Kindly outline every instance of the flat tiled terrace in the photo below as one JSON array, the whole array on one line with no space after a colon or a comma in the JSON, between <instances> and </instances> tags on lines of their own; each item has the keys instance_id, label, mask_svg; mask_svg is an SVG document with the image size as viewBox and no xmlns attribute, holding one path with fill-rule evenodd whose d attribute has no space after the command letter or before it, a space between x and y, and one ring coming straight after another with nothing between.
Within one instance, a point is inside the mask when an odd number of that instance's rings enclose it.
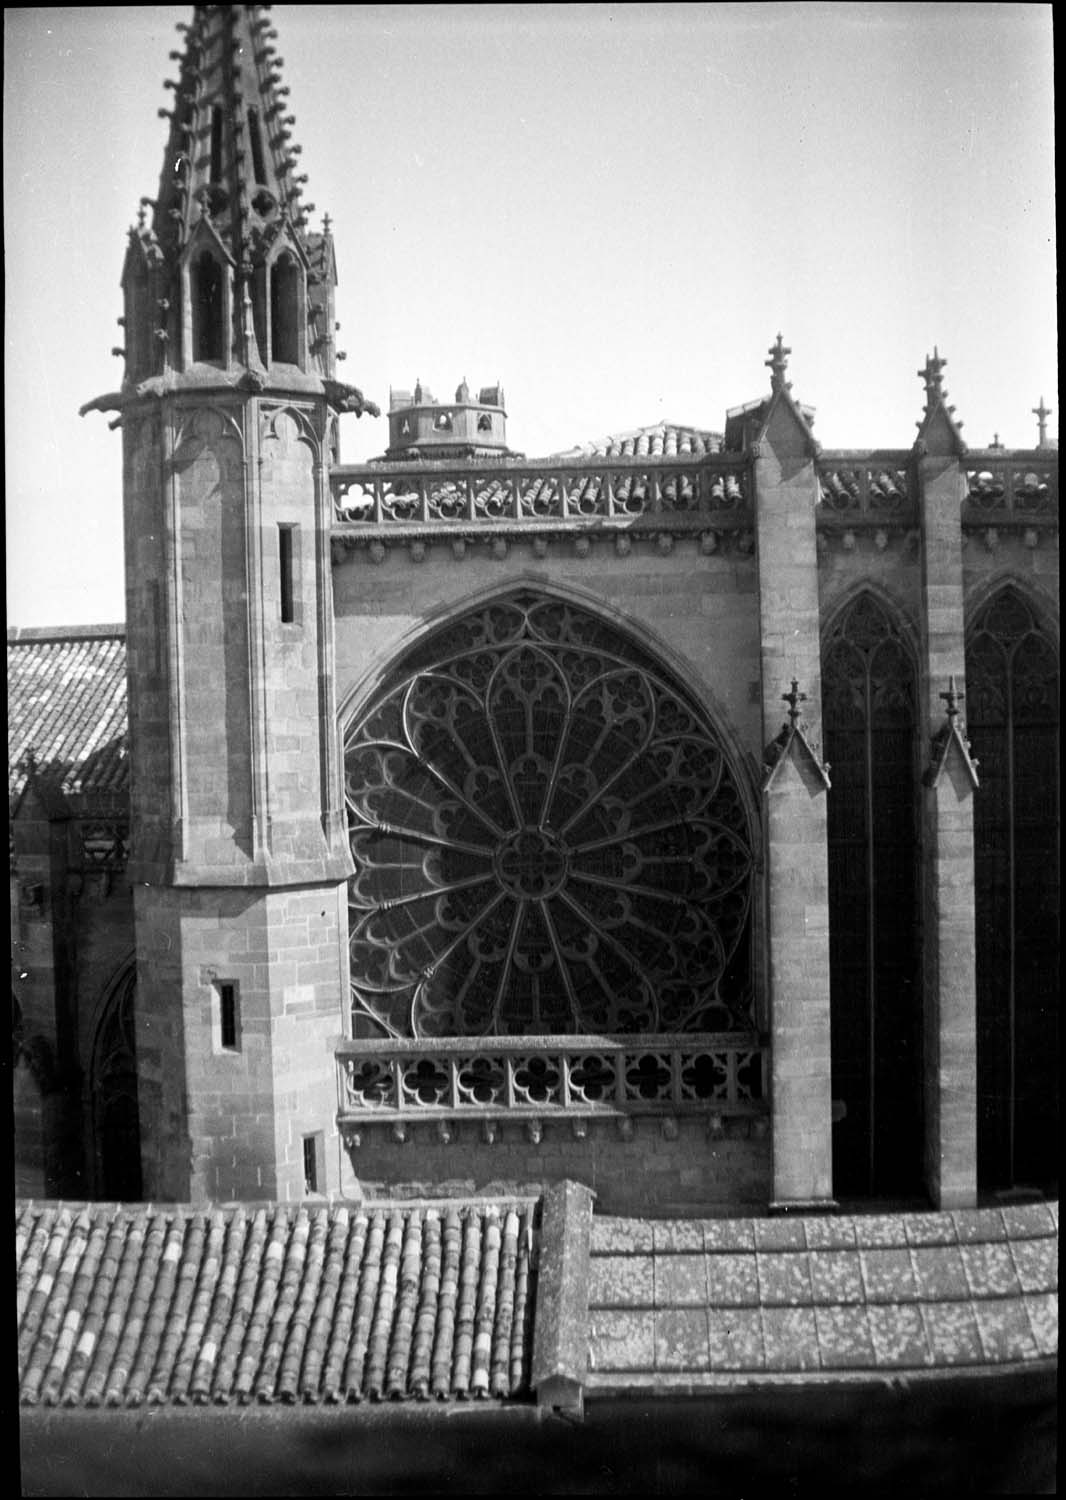
<instances>
[{"instance_id":1,"label":"flat tiled terrace","mask_svg":"<svg viewBox=\"0 0 1066 1500\"><path fill-rule=\"evenodd\" d=\"M588 1393L652 1388L679 1391L717 1385L781 1383L927 1373L1037 1361L1057 1355L1057 1203L951 1212L664 1222L593 1217L590 1248Z\"/></svg>"}]
</instances>

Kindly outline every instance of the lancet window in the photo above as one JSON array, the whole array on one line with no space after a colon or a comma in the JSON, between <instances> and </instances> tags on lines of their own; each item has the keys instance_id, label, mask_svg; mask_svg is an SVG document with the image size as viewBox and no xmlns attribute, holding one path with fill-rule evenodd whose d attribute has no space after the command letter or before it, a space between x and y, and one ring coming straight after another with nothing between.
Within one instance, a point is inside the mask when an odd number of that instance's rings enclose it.
<instances>
[{"instance_id":1,"label":"lancet window","mask_svg":"<svg viewBox=\"0 0 1066 1500\"><path fill-rule=\"evenodd\" d=\"M93 1054L92 1089L95 1130L98 1197L118 1201L137 1201L142 1191L134 1010L137 972L132 962L119 978L108 999L97 1033Z\"/></svg>"},{"instance_id":2,"label":"lancet window","mask_svg":"<svg viewBox=\"0 0 1066 1500\"><path fill-rule=\"evenodd\" d=\"M980 786L974 804L978 1038L978 1167L980 1183L989 1187L1046 1182L1057 1176L1058 1124L1059 891L1059 674L1057 656L1029 604L1016 589L1007 588L986 605L974 621L968 643L966 669L968 734L979 762Z\"/></svg>"},{"instance_id":3,"label":"lancet window","mask_svg":"<svg viewBox=\"0 0 1066 1500\"><path fill-rule=\"evenodd\" d=\"M832 1071L834 1106L834 1191L838 1194L912 1191L920 1177L921 1121L918 931L916 672L913 655L890 611L869 593L862 594L836 619L824 642L822 673L824 742L833 782L828 802Z\"/></svg>"},{"instance_id":4,"label":"lancet window","mask_svg":"<svg viewBox=\"0 0 1066 1500\"><path fill-rule=\"evenodd\" d=\"M350 883L350 953L354 1036L424 1037L699 1032L751 1029L752 839L747 814L725 747L700 709L665 668L633 640L577 607L524 592L474 612L431 637L401 663L346 735L346 791L355 874Z\"/></svg>"},{"instance_id":5,"label":"lancet window","mask_svg":"<svg viewBox=\"0 0 1066 1500\"><path fill-rule=\"evenodd\" d=\"M211 252L204 250L198 258L193 269L193 359L199 361L216 361L224 358L224 268Z\"/></svg>"},{"instance_id":6,"label":"lancet window","mask_svg":"<svg viewBox=\"0 0 1066 1500\"><path fill-rule=\"evenodd\" d=\"M293 256L284 251L272 264L270 279L271 357L273 362L299 364L300 273Z\"/></svg>"}]
</instances>

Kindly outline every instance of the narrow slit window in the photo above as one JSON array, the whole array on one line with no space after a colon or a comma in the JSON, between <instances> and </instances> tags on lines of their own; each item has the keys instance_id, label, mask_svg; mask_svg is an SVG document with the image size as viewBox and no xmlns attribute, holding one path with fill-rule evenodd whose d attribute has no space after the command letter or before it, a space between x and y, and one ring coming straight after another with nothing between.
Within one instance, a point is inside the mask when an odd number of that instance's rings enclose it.
<instances>
[{"instance_id":1,"label":"narrow slit window","mask_svg":"<svg viewBox=\"0 0 1066 1500\"><path fill-rule=\"evenodd\" d=\"M322 1132L316 1132L302 1137L304 1189L306 1194L316 1194L324 1191L325 1167L324 1139Z\"/></svg>"},{"instance_id":2,"label":"narrow slit window","mask_svg":"<svg viewBox=\"0 0 1066 1500\"><path fill-rule=\"evenodd\" d=\"M220 107L216 106L212 108L211 125L211 145L210 168L211 184L217 184L221 183L223 172L222 168L223 154L223 115Z\"/></svg>"},{"instance_id":3,"label":"narrow slit window","mask_svg":"<svg viewBox=\"0 0 1066 1500\"><path fill-rule=\"evenodd\" d=\"M233 982L219 982L217 989L218 997L219 1043L221 1050L231 1052L240 1051L240 1022L237 985Z\"/></svg>"},{"instance_id":4,"label":"narrow slit window","mask_svg":"<svg viewBox=\"0 0 1066 1500\"><path fill-rule=\"evenodd\" d=\"M248 126L255 181L257 185L266 185L266 175L261 132L259 111L251 107L248 112Z\"/></svg>"},{"instance_id":5,"label":"narrow slit window","mask_svg":"<svg viewBox=\"0 0 1066 1500\"><path fill-rule=\"evenodd\" d=\"M295 555L294 538L295 526L283 525L279 527L279 568L280 614L281 622L287 624L295 623L294 559Z\"/></svg>"}]
</instances>

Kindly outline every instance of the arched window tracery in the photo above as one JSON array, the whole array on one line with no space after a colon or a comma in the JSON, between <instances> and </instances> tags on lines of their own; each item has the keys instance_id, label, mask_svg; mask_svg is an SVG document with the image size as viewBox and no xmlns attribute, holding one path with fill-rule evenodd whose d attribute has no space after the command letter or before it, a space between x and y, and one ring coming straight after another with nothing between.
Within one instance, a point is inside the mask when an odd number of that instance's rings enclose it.
<instances>
[{"instance_id":1,"label":"arched window tracery","mask_svg":"<svg viewBox=\"0 0 1066 1500\"><path fill-rule=\"evenodd\" d=\"M702 713L651 654L617 630L576 607L524 591L445 627L409 655L345 736L346 789L355 873L350 885L353 1028L356 1035L451 1036L723 1031L751 1028L750 917L753 858L747 815L728 757Z\"/></svg>"},{"instance_id":2,"label":"arched window tracery","mask_svg":"<svg viewBox=\"0 0 1066 1500\"><path fill-rule=\"evenodd\" d=\"M979 611L968 639L966 672L968 733L980 763L981 784L974 806L978 1043L978 1168L981 1184L992 1187L1057 1178L1058 1119L1059 893L1059 673L1057 656L1030 606L1017 589L1008 586Z\"/></svg>"},{"instance_id":3,"label":"arched window tracery","mask_svg":"<svg viewBox=\"0 0 1066 1500\"><path fill-rule=\"evenodd\" d=\"M921 1143L921 1022L919 998L916 727L917 679L913 655L891 612L870 593L862 593L834 622L823 643L822 683L825 754L833 772L828 812L831 1008L833 1094L839 1118L834 1128L834 1192L849 1194L912 1191L919 1180Z\"/></svg>"}]
</instances>

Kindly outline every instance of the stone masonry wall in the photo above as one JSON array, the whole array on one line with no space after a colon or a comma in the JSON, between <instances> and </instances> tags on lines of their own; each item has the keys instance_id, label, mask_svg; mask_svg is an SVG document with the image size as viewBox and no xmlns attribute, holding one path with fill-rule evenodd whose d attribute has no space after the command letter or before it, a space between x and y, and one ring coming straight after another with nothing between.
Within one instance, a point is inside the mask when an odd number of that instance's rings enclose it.
<instances>
[{"instance_id":1,"label":"stone masonry wall","mask_svg":"<svg viewBox=\"0 0 1066 1500\"><path fill-rule=\"evenodd\" d=\"M276 1198L285 1201L304 1195L303 1136L321 1133L325 1176L320 1191L335 1191L338 1185L333 1048L342 1031L340 958L346 951L345 909L336 887L250 892L238 889L154 890L139 894L140 964L137 1017L145 1196L169 1200ZM221 1046L219 984L238 986L238 1045L231 1050ZM181 995L180 1013L174 1008L173 996Z\"/></svg>"},{"instance_id":2,"label":"stone masonry wall","mask_svg":"<svg viewBox=\"0 0 1066 1500\"><path fill-rule=\"evenodd\" d=\"M770 1192L770 1143L765 1121L727 1120L723 1137L709 1138L703 1119L682 1118L675 1139L668 1139L658 1118L634 1119L631 1139L623 1139L615 1121L589 1121L586 1139L576 1140L569 1122L546 1122L539 1145L530 1142L523 1122L501 1122L494 1142L487 1143L475 1123L453 1125L451 1141L442 1143L433 1124L412 1124L404 1144L392 1139L383 1125L365 1133L362 1145L342 1154L341 1192L348 1196L424 1196L539 1192L545 1184L570 1179L595 1191L597 1211L623 1214L672 1213L688 1215L741 1211L744 1205L764 1206Z\"/></svg>"},{"instance_id":3,"label":"stone masonry wall","mask_svg":"<svg viewBox=\"0 0 1066 1500\"><path fill-rule=\"evenodd\" d=\"M701 556L696 540L678 539L670 555L663 557L651 542L635 541L628 557L619 558L609 540L593 540L588 558L575 556L570 538L553 539L547 562L537 560L530 541L511 542L506 558L498 559L486 547L471 545L462 561L454 559L447 541L428 547L425 561L413 565L399 548L376 567L363 551L350 555L334 572L337 696L342 724L352 713L355 698L370 688L404 646L413 642L425 622L443 619L516 586L543 588L598 611L657 650L709 709L723 731L752 758L761 750L758 700L760 669L755 561L728 543L711 556Z\"/></svg>"}]
</instances>

